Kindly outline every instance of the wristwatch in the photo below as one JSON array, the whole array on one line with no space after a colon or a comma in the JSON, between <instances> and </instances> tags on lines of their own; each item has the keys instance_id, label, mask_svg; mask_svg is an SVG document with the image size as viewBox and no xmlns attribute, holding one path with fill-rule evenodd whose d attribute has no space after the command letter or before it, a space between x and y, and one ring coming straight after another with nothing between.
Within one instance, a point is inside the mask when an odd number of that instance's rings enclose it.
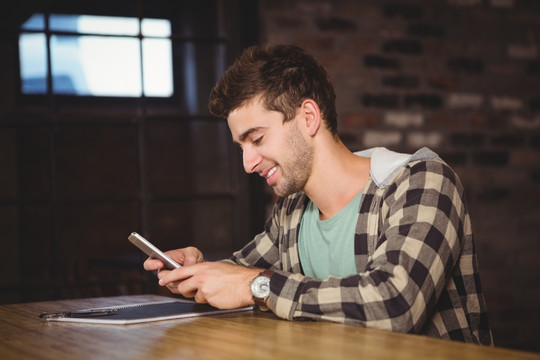
<instances>
[{"instance_id":1,"label":"wristwatch","mask_svg":"<svg viewBox=\"0 0 540 360\"><path fill-rule=\"evenodd\" d=\"M266 308L266 301L269 296L270 292L270 278L273 273L271 270L264 270L256 277L251 281L250 286L252 297L256 305Z\"/></svg>"}]
</instances>

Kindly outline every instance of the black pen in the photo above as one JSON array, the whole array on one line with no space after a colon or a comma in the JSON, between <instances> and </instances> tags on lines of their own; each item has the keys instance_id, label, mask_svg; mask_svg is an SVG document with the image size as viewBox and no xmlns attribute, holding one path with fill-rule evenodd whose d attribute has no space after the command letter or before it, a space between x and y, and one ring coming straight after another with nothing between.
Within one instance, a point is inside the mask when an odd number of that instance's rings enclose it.
<instances>
[{"instance_id":1,"label":"black pen","mask_svg":"<svg viewBox=\"0 0 540 360\"><path fill-rule=\"evenodd\" d=\"M94 317L111 315L117 312L119 310L115 308L108 309L94 309L71 311L66 312L44 313L39 314L40 318L48 319L53 318L73 317L75 318Z\"/></svg>"}]
</instances>

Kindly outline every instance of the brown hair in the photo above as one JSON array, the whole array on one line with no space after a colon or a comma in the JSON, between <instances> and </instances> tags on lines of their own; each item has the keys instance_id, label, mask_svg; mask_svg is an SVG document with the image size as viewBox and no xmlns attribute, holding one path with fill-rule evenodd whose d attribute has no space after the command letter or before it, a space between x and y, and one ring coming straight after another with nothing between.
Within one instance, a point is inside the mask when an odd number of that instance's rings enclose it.
<instances>
[{"instance_id":1,"label":"brown hair","mask_svg":"<svg viewBox=\"0 0 540 360\"><path fill-rule=\"evenodd\" d=\"M230 66L212 90L209 99L209 108L211 113L218 117L227 118L230 112L244 105L260 96L266 109L282 113L285 121L291 120L296 114L297 109L305 99L311 99L317 102L327 127L333 135L337 135L337 116L335 106L335 95L333 86L328 76L326 69L315 60L313 56L298 46L290 45L264 45L250 47L244 50L240 57Z\"/></svg>"}]
</instances>

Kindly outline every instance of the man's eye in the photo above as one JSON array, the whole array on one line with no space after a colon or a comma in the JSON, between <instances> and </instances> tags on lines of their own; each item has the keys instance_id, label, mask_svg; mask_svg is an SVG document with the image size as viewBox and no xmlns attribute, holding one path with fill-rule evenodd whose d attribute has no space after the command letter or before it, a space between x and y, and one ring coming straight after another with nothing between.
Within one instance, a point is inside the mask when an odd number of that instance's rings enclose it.
<instances>
[{"instance_id":1,"label":"man's eye","mask_svg":"<svg viewBox=\"0 0 540 360\"><path fill-rule=\"evenodd\" d=\"M262 141L263 137L262 136L254 140L253 141L252 143L255 145L259 145Z\"/></svg>"}]
</instances>

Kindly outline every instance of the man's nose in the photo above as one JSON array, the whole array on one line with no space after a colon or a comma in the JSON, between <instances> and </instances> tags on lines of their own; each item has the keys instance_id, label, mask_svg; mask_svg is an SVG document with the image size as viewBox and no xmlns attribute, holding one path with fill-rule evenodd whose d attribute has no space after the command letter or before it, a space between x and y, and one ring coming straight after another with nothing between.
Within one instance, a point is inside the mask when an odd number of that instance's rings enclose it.
<instances>
[{"instance_id":1,"label":"man's nose","mask_svg":"<svg viewBox=\"0 0 540 360\"><path fill-rule=\"evenodd\" d=\"M246 173L252 173L256 171L257 167L260 163L262 158L258 152L251 147L247 147L243 149L243 162L244 168Z\"/></svg>"}]
</instances>

